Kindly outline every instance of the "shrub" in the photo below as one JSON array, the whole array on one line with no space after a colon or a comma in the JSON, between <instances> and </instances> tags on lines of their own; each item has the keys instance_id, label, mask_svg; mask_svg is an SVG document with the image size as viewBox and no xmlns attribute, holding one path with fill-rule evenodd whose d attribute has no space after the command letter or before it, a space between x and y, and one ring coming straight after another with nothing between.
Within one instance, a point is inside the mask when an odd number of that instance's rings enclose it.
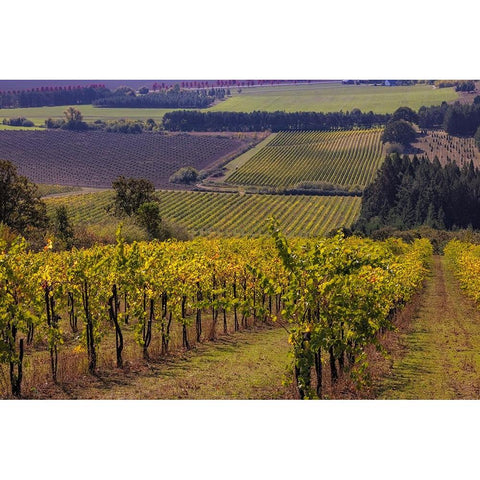
<instances>
[{"instance_id":1,"label":"shrub","mask_svg":"<svg viewBox=\"0 0 480 480\"><path fill-rule=\"evenodd\" d=\"M67 122L64 122L60 127L61 129L73 131L85 131L89 128L87 123L80 120L71 120Z\"/></svg>"},{"instance_id":2,"label":"shrub","mask_svg":"<svg viewBox=\"0 0 480 480\"><path fill-rule=\"evenodd\" d=\"M386 153L389 154L396 153L400 155L403 154L404 150L404 146L402 144L393 142L394 143L389 143L386 147Z\"/></svg>"},{"instance_id":3,"label":"shrub","mask_svg":"<svg viewBox=\"0 0 480 480\"><path fill-rule=\"evenodd\" d=\"M193 167L189 166L190 167L182 167L169 178L170 183L183 184L191 184L196 182L199 178L199 174L197 170Z\"/></svg>"},{"instance_id":4,"label":"shrub","mask_svg":"<svg viewBox=\"0 0 480 480\"><path fill-rule=\"evenodd\" d=\"M386 126L382 135L382 143L399 143L403 145L408 145L416 139L416 132L410 123L402 119L400 120L392 121L388 122Z\"/></svg>"},{"instance_id":5,"label":"shrub","mask_svg":"<svg viewBox=\"0 0 480 480\"><path fill-rule=\"evenodd\" d=\"M45 124L46 128L51 129L56 129L63 128L61 127L65 124L65 120L61 119L53 120L55 119L49 118L46 121L45 119Z\"/></svg>"},{"instance_id":6,"label":"shrub","mask_svg":"<svg viewBox=\"0 0 480 480\"><path fill-rule=\"evenodd\" d=\"M14 126L33 127L34 123L24 117L15 117L17 118L4 119L2 123L5 125Z\"/></svg>"},{"instance_id":7,"label":"shrub","mask_svg":"<svg viewBox=\"0 0 480 480\"><path fill-rule=\"evenodd\" d=\"M121 133L134 134L138 134L143 132L143 123L140 121L133 121L121 119L121 120L109 122L105 129L108 132Z\"/></svg>"}]
</instances>

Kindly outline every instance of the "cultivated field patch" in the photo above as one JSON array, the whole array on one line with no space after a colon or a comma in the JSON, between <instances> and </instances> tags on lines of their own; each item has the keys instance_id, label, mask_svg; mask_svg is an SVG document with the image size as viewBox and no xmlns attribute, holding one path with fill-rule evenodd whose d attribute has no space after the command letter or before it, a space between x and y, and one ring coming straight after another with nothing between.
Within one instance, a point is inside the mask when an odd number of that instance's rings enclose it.
<instances>
[{"instance_id":1,"label":"cultivated field patch","mask_svg":"<svg viewBox=\"0 0 480 480\"><path fill-rule=\"evenodd\" d=\"M26 176L35 183L40 183L90 187L111 187L113 181L120 175L150 180L157 187L183 188L169 184L169 177L181 167L192 166L199 170L206 168L225 157L241 152L250 144L247 136L229 135L197 135L181 134L167 135L147 133L137 135L101 132L37 131L22 132L12 131L1 131L0 136L0 158L11 161L18 169L19 174Z\"/></svg>"},{"instance_id":2,"label":"cultivated field patch","mask_svg":"<svg viewBox=\"0 0 480 480\"><path fill-rule=\"evenodd\" d=\"M480 153L477 148L473 137L463 137L453 136L442 130L430 130L426 132L426 135L419 136L416 142L412 145L416 150L418 155L426 155L432 161L436 155L441 164L445 164L449 159L456 162L460 166L473 160L475 166L480 166Z\"/></svg>"},{"instance_id":3,"label":"cultivated field patch","mask_svg":"<svg viewBox=\"0 0 480 480\"><path fill-rule=\"evenodd\" d=\"M361 130L322 132L281 132L263 148L226 178L225 182L229 184L277 187L292 187L301 182L307 181L314 182L326 182L343 186L354 186L365 187L373 178L383 159L383 151L380 139L382 130Z\"/></svg>"},{"instance_id":4,"label":"cultivated field patch","mask_svg":"<svg viewBox=\"0 0 480 480\"><path fill-rule=\"evenodd\" d=\"M359 197L287 195L231 194L223 193L176 191L161 191L157 193L162 218L182 224L192 235L199 236L214 234L221 236L262 235L268 233L268 219L273 216L279 221L283 232L288 235L301 237L320 236L333 229L344 226L349 227L358 216L361 201ZM55 207L66 204L74 224L96 225L115 220L107 212L107 206L113 201L113 191L106 191L99 193L45 199L48 211L53 214Z\"/></svg>"},{"instance_id":5,"label":"cultivated field patch","mask_svg":"<svg viewBox=\"0 0 480 480\"><path fill-rule=\"evenodd\" d=\"M267 111L283 110L288 112L305 111L327 112L348 111L357 108L365 112L372 111L376 113L391 113L401 106L407 106L417 111L423 105L428 106L456 100L460 95L451 88L434 89L431 85L399 86L392 87L364 85L343 85L339 83L319 83L315 84L265 87L242 88L240 94L232 88L232 97L208 109L214 111L251 112L256 110Z\"/></svg>"},{"instance_id":6,"label":"cultivated field patch","mask_svg":"<svg viewBox=\"0 0 480 480\"><path fill-rule=\"evenodd\" d=\"M90 105L72 105L81 111L84 121L91 122L98 120L106 121L123 119L136 120L146 120L151 118L157 122L161 122L164 114L177 109L170 109L152 108L148 109L140 108L101 108ZM47 106L45 107L38 107L7 109L0 109L0 118L6 118L25 117L32 121L37 126L44 126L45 122L48 118L57 119L63 119L65 110L67 110L68 106Z\"/></svg>"}]
</instances>

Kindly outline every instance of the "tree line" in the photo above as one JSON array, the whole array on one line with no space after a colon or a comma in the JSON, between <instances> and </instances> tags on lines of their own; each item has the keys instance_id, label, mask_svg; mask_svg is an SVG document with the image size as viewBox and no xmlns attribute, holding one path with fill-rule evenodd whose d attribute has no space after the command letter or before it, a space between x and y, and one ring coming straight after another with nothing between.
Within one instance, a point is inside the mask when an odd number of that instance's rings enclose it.
<instances>
[{"instance_id":1,"label":"tree line","mask_svg":"<svg viewBox=\"0 0 480 480\"><path fill-rule=\"evenodd\" d=\"M480 172L471 162L460 167L454 162L447 162L443 167L436 156L432 162L426 157L414 156L412 160L407 156L393 154L388 156L380 169L375 181L364 190L360 216L353 229L368 234L387 226L399 229L411 229L423 225L439 229L455 230L461 228L480 229Z\"/></svg>"},{"instance_id":2,"label":"tree line","mask_svg":"<svg viewBox=\"0 0 480 480\"><path fill-rule=\"evenodd\" d=\"M90 104L97 99L105 96L110 93L110 90L101 85L91 85L84 87L80 86L76 87L43 87L29 90L13 91L6 91L0 92L0 108L23 108L49 106L58 106L76 104Z\"/></svg>"},{"instance_id":3,"label":"tree line","mask_svg":"<svg viewBox=\"0 0 480 480\"><path fill-rule=\"evenodd\" d=\"M114 90L110 90L103 85L92 84L88 86L44 87L32 89L0 91L0 108L23 108L49 106L76 105L92 104L98 106L117 108L204 108L209 106L217 99L223 99L230 94L230 90L222 87L216 88L189 90L183 89L177 84L162 91L151 92L147 87L140 88L138 94L130 87L119 87Z\"/></svg>"},{"instance_id":4,"label":"tree line","mask_svg":"<svg viewBox=\"0 0 480 480\"><path fill-rule=\"evenodd\" d=\"M237 131L244 132L269 130L275 132L289 130L323 130L361 128L370 128L383 125L390 119L390 114L376 114L372 112L364 113L357 108L349 112L332 112L328 113L314 112L291 112L277 111L273 112L255 111L250 113L238 112L219 112L177 111L166 113L163 118L163 125L165 130L174 131Z\"/></svg>"},{"instance_id":5,"label":"tree line","mask_svg":"<svg viewBox=\"0 0 480 480\"><path fill-rule=\"evenodd\" d=\"M475 96L473 104L463 104L456 102L450 105L444 102L439 106L421 107L418 112L418 124L420 128L424 129L441 127L451 135L464 135L469 136L474 135L477 130L480 126L480 96Z\"/></svg>"},{"instance_id":6,"label":"tree line","mask_svg":"<svg viewBox=\"0 0 480 480\"><path fill-rule=\"evenodd\" d=\"M64 114L64 118L58 119L48 118L45 122L46 129L59 129L75 131L98 130L103 130L107 132L131 134L139 134L145 132L157 132L161 130L161 124L152 119L147 119L146 121L121 119L108 121L98 120L92 123L83 122L83 116L77 108L73 107L68 107ZM23 118L9 119L4 119L3 123L11 125L34 126L33 122Z\"/></svg>"},{"instance_id":7,"label":"tree line","mask_svg":"<svg viewBox=\"0 0 480 480\"><path fill-rule=\"evenodd\" d=\"M221 100L225 98L226 92L224 88L205 90L181 90L177 84L173 89L140 95L136 95L133 91L128 94L116 94L97 99L93 102L93 106L115 108L205 108L211 105L217 99Z\"/></svg>"}]
</instances>

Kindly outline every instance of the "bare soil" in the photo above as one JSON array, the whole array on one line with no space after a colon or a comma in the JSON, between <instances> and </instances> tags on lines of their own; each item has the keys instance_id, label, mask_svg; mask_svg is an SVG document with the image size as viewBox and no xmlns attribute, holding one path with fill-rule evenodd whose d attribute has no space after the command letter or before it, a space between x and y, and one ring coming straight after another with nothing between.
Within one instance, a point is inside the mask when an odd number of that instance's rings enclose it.
<instances>
[{"instance_id":1,"label":"bare soil","mask_svg":"<svg viewBox=\"0 0 480 480\"><path fill-rule=\"evenodd\" d=\"M448 135L444 130L428 130L426 135L420 135L417 140L412 145L413 149L404 153L415 154L419 156L426 155L432 161L436 155L443 166L449 159L455 162L460 166L472 160L475 166L480 166L480 153L472 137L460 137Z\"/></svg>"},{"instance_id":2,"label":"bare soil","mask_svg":"<svg viewBox=\"0 0 480 480\"><path fill-rule=\"evenodd\" d=\"M254 137L240 134L192 135L184 133L163 135L158 133L128 134L101 132L102 131L74 132L58 130L48 131L0 131L0 158L10 161L17 166L18 172L36 183L101 188L110 188L113 181L120 175L131 177L148 179L158 188L192 189L192 186L178 185L169 183L170 176L182 167L191 166L199 170L212 168L229 161L232 157L245 151L254 141Z\"/></svg>"}]
</instances>

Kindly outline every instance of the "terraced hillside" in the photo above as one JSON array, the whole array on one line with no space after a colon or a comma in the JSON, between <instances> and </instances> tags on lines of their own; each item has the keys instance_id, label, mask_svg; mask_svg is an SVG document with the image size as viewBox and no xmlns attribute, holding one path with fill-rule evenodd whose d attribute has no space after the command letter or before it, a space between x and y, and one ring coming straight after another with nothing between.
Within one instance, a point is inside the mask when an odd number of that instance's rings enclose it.
<instances>
[{"instance_id":1,"label":"terraced hillside","mask_svg":"<svg viewBox=\"0 0 480 480\"><path fill-rule=\"evenodd\" d=\"M319 236L333 229L351 225L358 215L360 206L360 197L329 197L294 195L250 195L202 192L176 191L161 191L157 193L163 218L183 224L194 235L204 235L215 234L223 236L252 235L259 235L268 233L268 218L274 216L278 219L286 235L293 236ZM50 213L58 206L67 205L73 222L77 224L103 224L109 221L118 221L107 214L106 208L113 198L111 190L99 193L45 199Z\"/></svg>"},{"instance_id":2,"label":"terraced hillside","mask_svg":"<svg viewBox=\"0 0 480 480\"><path fill-rule=\"evenodd\" d=\"M245 163L237 168L233 173L226 178L225 183L237 185L247 185L277 187L290 187L304 181L325 182L341 185L345 187L352 186L364 187L373 179L376 172L383 160L383 152L380 140L382 129L366 130L335 131L325 132L315 131L301 132L281 132L276 137Z\"/></svg>"}]
</instances>

